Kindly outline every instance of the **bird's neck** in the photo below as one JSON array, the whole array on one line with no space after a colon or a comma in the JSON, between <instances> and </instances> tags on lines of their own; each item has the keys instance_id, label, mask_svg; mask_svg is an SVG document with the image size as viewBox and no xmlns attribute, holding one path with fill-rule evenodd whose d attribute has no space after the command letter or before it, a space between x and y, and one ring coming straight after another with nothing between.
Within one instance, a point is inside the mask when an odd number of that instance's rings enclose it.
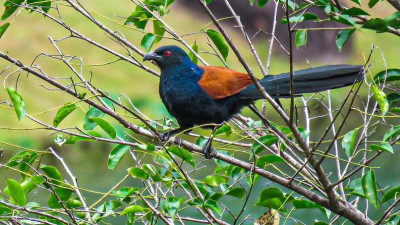
<instances>
[{"instance_id":1,"label":"bird's neck","mask_svg":"<svg viewBox=\"0 0 400 225\"><path fill-rule=\"evenodd\" d=\"M177 80L175 79L184 80L189 80L196 81L196 82L201 79L203 73L203 69L194 64L188 57L186 61L185 59L181 64L174 66L163 68L161 71L161 79L170 79Z\"/></svg>"}]
</instances>

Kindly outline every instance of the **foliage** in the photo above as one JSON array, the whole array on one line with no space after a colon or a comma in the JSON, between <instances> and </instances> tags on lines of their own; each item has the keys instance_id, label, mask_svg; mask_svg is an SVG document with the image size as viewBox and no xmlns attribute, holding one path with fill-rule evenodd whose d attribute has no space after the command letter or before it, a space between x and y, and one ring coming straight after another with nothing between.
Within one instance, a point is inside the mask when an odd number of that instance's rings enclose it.
<instances>
[{"instance_id":1,"label":"foliage","mask_svg":"<svg viewBox=\"0 0 400 225\"><path fill-rule=\"evenodd\" d=\"M272 123L259 113L258 118L233 119L234 123L226 123L214 132L214 143L218 152L214 159L204 162L202 148L208 140L202 135L184 139L174 138L166 143L161 141L160 134L171 127L171 119L152 120L120 93L109 93L96 86L91 74L83 70L83 60L74 55L68 55L61 43L69 39L78 40L135 66L152 75L159 76L157 72L141 62L141 58L157 44L165 44L170 39L187 47L190 58L197 64L207 64L203 57L210 52L224 63L231 62L229 56L236 55L248 73L253 74L249 66L237 50L226 29L206 6L213 1L198 0L204 10L209 13L212 22L197 30L187 32L196 35L192 44L186 42L186 36L179 36L164 19L166 15L174 16L174 0L133 0L133 13L116 17L116 26L129 27L142 38L135 44L116 28L103 22L98 15L77 1L66 0L62 3L51 0L7 0L1 19L10 21L0 26L0 38L5 36L14 19L32 16L22 12L40 14L45 17L43 23L51 21L68 31L69 36L56 40L49 38L57 53L42 52L31 64L21 62L0 49L0 57L12 65L1 72L8 73L4 81L9 98L0 105L14 111L22 127L30 122L50 131L56 145L71 148L82 142L108 143L109 150L107 168L113 172L122 169L125 177L114 184L106 184L112 188L106 193L85 189L79 186L73 171L55 146L42 150L11 146L19 150L0 164L7 173L0 198L0 221L6 224L22 223L31 224L93 224L118 220L128 224L189 223L195 221L200 223L235 224L268 221L264 224L288 221L300 224L302 219L293 213L299 211L316 212L321 224L350 221L359 224L387 223L394 224L400 220L398 213L400 186L396 183L382 183L371 164L378 156L396 154L400 135L400 125L385 122L400 115L400 94L395 86L400 78L400 69L390 67L377 73L369 71L376 76L367 76L362 84L355 84L342 99L343 105L333 110L331 103L332 98L304 97L298 104L307 109L311 106L310 100L320 101L325 108L312 118L307 110L298 120L304 127L298 126L295 119L279 109L279 105L267 98L273 109L278 112L283 125ZM317 23L329 21L347 25L339 29L336 39L339 52L353 35L366 29L400 36L400 13L396 12L384 18L376 18L368 13L383 2L375 0L369 1L368 8L356 0L350 9L336 1L317 0L297 2L286 0L277 2L287 10L287 16L274 19L288 25L288 32L295 34L292 40L297 48L307 48L308 32L319 32L310 28L297 29L295 24L306 22ZM44 110L55 114L43 121L28 107L34 103L46 108L44 102L25 102L24 90L18 87L19 82L24 82L37 77L43 87L49 86L74 99L59 103L59 107ZM63 18L64 4L78 16L82 16L117 44L111 47L96 42L90 31L78 31ZM52 63L69 67L70 74L47 74L37 58L53 59ZM268 66L262 64L253 43L241 25L240 27L263 72ZM310 7L317 7L324 11L326 20L306 10ZM248 4L263 8L271 1L266 0L250 0ZM322 125L322 133L311 130L309 124L314 120ZM240 20L226 0L227 8L239 26ZM332 174L325 174L331 164L338 165ZM357 113L360 120L353 121L349 116L350 112ZM124 157L131 159L129 167L123 164ZM38 198L37 192L44 192L45 200ZM20 74L29 74L25 80L19 81ZM71 120L72 115L78 116L80 120ZM292 57L293 49L289 47L288 54ZM360 91L367 94L357 99ZM89 198L89 194L96 195L96 200ZM201 42L208 42L209 47L204 47ZM53 89L43 88L46 94ZM367 70L371 62L365 61ZM10 81L17 73L19 78ZM101 174L96 174L102 183Z\"/></svg>"}]
</instances>

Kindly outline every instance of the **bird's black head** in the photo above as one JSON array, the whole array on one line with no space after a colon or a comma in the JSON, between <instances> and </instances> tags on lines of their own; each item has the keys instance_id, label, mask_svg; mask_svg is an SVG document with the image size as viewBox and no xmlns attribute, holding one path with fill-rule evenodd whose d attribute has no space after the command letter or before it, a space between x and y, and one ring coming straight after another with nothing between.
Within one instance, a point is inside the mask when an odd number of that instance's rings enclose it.
<instances>
[{"instance_id":1,"label":"bird's black head","mask_svg":"<svg viewBox=\"0 0 400 225\"><path fill-rule=\"evenodd\" d=\"M178 66L181 66L192 63L186 52L179 47L174 45L170 45L168 46L164 46L159 48L152 52L151 52L144 56L143 61L146 61L150 60L152 61L162 70L174 68Z\"/></svg>"}]
</instances>

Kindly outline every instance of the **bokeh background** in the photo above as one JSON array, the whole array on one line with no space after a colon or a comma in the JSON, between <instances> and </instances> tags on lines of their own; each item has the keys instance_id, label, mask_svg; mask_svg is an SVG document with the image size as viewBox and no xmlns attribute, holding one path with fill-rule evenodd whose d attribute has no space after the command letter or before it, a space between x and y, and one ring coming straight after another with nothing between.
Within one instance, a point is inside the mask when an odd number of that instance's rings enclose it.
<instances>
[{"instance_id":1,"label":"bokeh background","mask_svg":"<svg viewBox=\"0 0 400 225\"><path fill-rule=\"evenodd\" d=\"M74 145L57 146L53 140L56 136L52 131L34 129L39 126L26 119L18 123L14 111L0 106L0 149L4 149L0 162L3 163L23 147L40 150L52 147L60 153L78 177L81 187L105 193L126 174L126 168L135 163L128 157L124 158L120 165L113 171L107 170L107 157L113 145L90 142L80 142ZM162 119L164 115L169 116L158 95L158 78L123 61L107 64L116 58L77 39L68 39L59 45L66 55L74 55L83 59L83 72L86 78L92 76L92 83L114 95L126 94L138 108L152 119ZM375 50L372 56L373 65L370 76L386 68L400 68L400 38L388 33L379 34L368 30L356 31L341 53L336 48L335 41L337 30L329 31L310 31L307 45L295 50L295 69L330 64L363 64L371 50L371 46L375 44ZM0 51L5 52L29 65L39 53L56 54L56 50L49 41L48 36L57 39L69 36L67 31L41 15L22 10L16 19L11 21L11 25L0 41ZM46 90L41 81L34 77L23 73L19 79L18 90L25 102L28 114L35 115L41 120L51 123L57 110L51 110L73 100L62 93ZM164 18L179 35L194 33L184 37L187 42L192 43L196 40L201 49L209 50L205 35L197 32L211 22L196 2L177 0L170 12ZM232 3L243 22L254 42L263 62L266 62L269 43L269 37L258 30L270 31L273 18L273 4L271 0L264 9L249 5L247 0L233 0ZM82 2L96 18L108 26L123 33L129 41L139 46L143 34L132 27L123 25L124 20L136 7L129 1L101 1L88 0ZM69 25L96 41L124 53L124 49L111 40L86 19L65 6L63 13L64 19ZM372 166L385 165L385 170L376 170L378 181L386 185L399 185L400 177L398 164L400 157L399 149L395 149L395 155L383 154ZM227 19L224 23L233 40L260 79L261 73L239 29L234 27L234 21ZM275 41L271 63L270 74L278 74L289 70L289 60ZM58 61L40 58L37 62L47 73L56 76L73 76L70 70ZM9 100L5 88L15 85L17 74L6 78L9 70L0 75L0 102ZM368 11L371 15L382 18L393 13L393 8L382 2L372 10ZM284 11L280 9L278 16L278 38L284 46L288 45L286 26L279 23ZM210 6L219 18L229 16L228 11L224 8L223 1L215 0ZM82 120L86 108L70 115L63 123L64 125ZM335 106L339 105L349 89L332 91ZM267 180L260 180L252 198L254 203L259 193L267 186L274 186ZM244 71L231 51L227 61L230 68L240 71ZM327 122L312 122L311 135L318 134ZM3 168L0 171L0 188L4 189L6 176L14 175ZM303 215L306 224L324 216L316 210L313 215ZM201 54L211 65L224 65L215 57L208 54ZM210 161L203 164L211 166L201 171L199 177L213 173L214 163ZM360 117L354 114L352 118L346 126L346 130L351 130ZM331 23L324 24L306 23L298 27L339 26ZM255 215L261 215L265 210L250 204L250 208ZM270 110L267 118L282 125L275 113ZM46 155L42 160L48 164L57 165L58 161ZM315 115L323 109L316 101L312 109ZM5 60L0 60L0 71L10 65ZM170 40L165 39L156 46L177 43ZM100 197L92 192L88 197L90 202ZM197 129L196 131L206 136L210 131ZM132 179L123 185L127 186L137 185ZM246 108L243 115L254 117ZM388 124L398 124L397 120L387 120ZM38 193L36 201L45 201ZM367 87L364 87L360 95L365 95ZM292 216L301 215L300 210ZM122 221L111 221L116 225ZM72 125L82 127L82 123ZM238 200L232 198L226 202ZM282 102L287 106L287 101Z\"/></svg>"}]
</instances>

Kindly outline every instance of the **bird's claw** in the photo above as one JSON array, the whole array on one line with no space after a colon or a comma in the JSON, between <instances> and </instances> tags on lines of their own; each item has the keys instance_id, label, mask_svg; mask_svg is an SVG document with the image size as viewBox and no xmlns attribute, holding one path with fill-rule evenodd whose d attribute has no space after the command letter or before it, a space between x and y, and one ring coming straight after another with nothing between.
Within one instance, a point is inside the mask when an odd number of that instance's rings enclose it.
<instances>
[{"instance_id":1,"label":"bird's claw","mask_svg":"<svg viewBox=\"0 0 400 225\"><path fill-rule=\"evenodd\" d=\"M169 131L168 132L162 133L161 136L161 140L162 142L166 142L170 139L171 135Z\"/></svg>"},{"instance_id":2,"label":"bird's claw","mask_svg":"<svg viewBox=\"0 0 400 225\"><path fill-rule=\"evenodd\" d=\"M205 146L203 149L203 152L206 159L212 159L217 153L216 149L210 145L207 145L209 146Z\"/></svg>"}]
</instances>

